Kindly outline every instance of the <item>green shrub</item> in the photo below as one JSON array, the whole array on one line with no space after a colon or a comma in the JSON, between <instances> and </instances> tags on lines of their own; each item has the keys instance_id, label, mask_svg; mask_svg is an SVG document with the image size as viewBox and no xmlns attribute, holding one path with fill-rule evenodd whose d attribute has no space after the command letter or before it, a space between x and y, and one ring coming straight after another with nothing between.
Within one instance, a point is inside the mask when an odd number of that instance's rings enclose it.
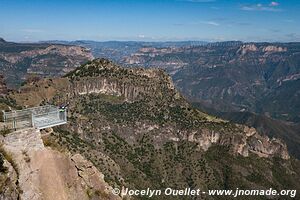
<instances>
[{"instance_id":1,"label":"green shrub","mask_svg":"<svg viewBox=\"0 0 300 200\"><path fill-rule=\"evenodd\" d=\"M0 135L5 136L11 132L12 131L6 128L5 128L1 130L0 131Z\"/></svg>"},{"instance_id":2,"label":"green shrub","mask_svg":"<svg viewBox=\"0 0 300 200\"><path fill-rule=\"evenodd\" d=\"M4 158L2 154L0 154L0 173L4 173L8 170L7 169L4 165Z\"/></svg>"}]
</instances>

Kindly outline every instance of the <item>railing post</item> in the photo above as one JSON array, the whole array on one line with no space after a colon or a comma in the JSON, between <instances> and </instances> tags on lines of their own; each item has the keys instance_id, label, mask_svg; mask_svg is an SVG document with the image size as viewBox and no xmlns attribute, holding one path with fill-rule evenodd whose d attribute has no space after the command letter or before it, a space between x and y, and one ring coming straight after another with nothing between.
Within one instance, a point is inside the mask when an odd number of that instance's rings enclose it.
<instances>
[{"instance_id":1,"label":"railing post","mask_svg":"<svg viewBox=\"0 0 300 200\"><path fill-rule=\"evenodd\" d=\"M31 122L33 128L34 126L34 115L35 114L31 113L31 118L32 124Z\"/></svg>"},{"instance_id":2,"label":"railing post","mask_svg":"<svg viewBox=\"0 0 300 200\"><path fill-rule=\"evenodd\" d=\"M64 120L66 123L67 119L67 107L64 112Z\"/></svg>"},{"instance_id":3,"label":"railing post","mask_svg":"<svg viewBox=\"0 0 300 200\"><path fill-rule=\"evenodd\" d=\"M2 110L3 116L3 122L6 122L6 116L5 111Z\"/></svg>"},{"instance_id":4,"label":"railing post","mask_svg":"<svg viewBox=\"0 0 300 200\"><path fill-rule=\"evenodd\" d=\"M16 120L14 116L13 121L13 128L16 132Z\"/></svg>"},{"instance_id":5,"label":"railing post","mask_svg":"<svg viewBox=\"0 0 300 200\"><path fill-rule=\"evenodd\" d=\"M31 120L30 118L31 122L30 126L33 127L33 113L31 113Z\"/></svg>"},{"instance_id":6,"label":"railing post","mask_svg":"<svg viewBox=\"0 0 300 200\"><path fill-rule=\"evenodd\" d=\"M57 113L57 116L60 121L60 110L58 109L56 109Z\"/></svg>"}]
</instances>

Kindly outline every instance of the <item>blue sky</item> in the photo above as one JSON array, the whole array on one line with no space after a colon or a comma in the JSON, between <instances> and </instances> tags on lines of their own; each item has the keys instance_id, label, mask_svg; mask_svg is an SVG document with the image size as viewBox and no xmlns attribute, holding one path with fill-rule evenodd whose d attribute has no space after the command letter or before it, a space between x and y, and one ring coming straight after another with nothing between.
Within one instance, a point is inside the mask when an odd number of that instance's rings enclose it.
<instances>
[{"instance_id":1,"label":"blue sky","mask_svg":"<svg viewBox=\"0 0 300 200\"><path fill-rule=\"evenodd\" d=\"M254 41L300 41L300 0L276 0L272 1L260 0L141 0L27 0L0 0L0 36L7 40L14 41L68 40L96 40L100 41L113 40L132 40L155 41L178 40L195 40L216 41L231 40Z\"/></svg>"}]
</instances>

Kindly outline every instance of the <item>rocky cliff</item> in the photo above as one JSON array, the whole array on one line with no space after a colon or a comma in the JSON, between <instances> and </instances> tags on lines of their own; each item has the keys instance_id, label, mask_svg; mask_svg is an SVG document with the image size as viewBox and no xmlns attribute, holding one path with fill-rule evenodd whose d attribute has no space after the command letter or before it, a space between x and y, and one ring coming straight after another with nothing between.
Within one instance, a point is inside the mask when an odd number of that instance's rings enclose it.
<instances>
[{"instance_id":1,"label":"rocky cliff","mask_svg":"<svg viewBox=\"0 0 300 200\"><path fill-rule=\"evenodd\" d=\"M89 50L85 48L77 46L65 45L42 43L15 43L3 41L0 44L0 70L5 76L6 81L10 87L14 86L14 87L18 86L25 81L28 75L36 75L41 77L50 76L60 76L74 69L84 63L94 58L93 57Z\"/></svg>"},{"instance_id":2,"label":"rocky cliff","mask_svg":"<svg viewBox=\"0 0 300 200\"><path fill-rule=\"evenodd\" d=\"M64 152L60 152L44 146L40 131L33 129L27 129L11 133L5 136L1 142L2 146L2 153L5 152L6 157L9 157L10 164L14 167L9 168L8 172L8 176L13 183L16 183L15 190L10 189L0 194L0 199L12 199L35 200L47 199L51 200L55 199L64 200L73 200L108 199L110 200L121 199L111 193L111 188L104 180L104 176L94 167L92 163L83 158L80 154L68 155Z\"/></svg>"},{"instance_id":3,"label":"rocky cliff","mask_svg":"<svg viewBox=\"0 0 300 200\"><path fill-rule=\"evenodd\" d=\"M272 139L259 133L253 128L232 123L217 118L197 110L186 101L174 87L170 78L163 70L151 69L152 70L123 68L105 59L97 59L78 68L62 78L41 80L35 84L22 86L20 92L9 95L19 104L25 106L47 103L58 104L68 104L68 125L57 128L51 137L59 146L67 148L73 154L80 153L91 161L105 176L105 181L115 187L126 187L135 188L156 187L160 188L169 187L182 188L180 187L223 188L224 184L234 188L243 183L248 188L266 188L273 184L280 188L284 187L286 181L291 185L297 187L296 181L299 176L298 166L299 162L289 156L286 145L279 139Z\"/></svg>"},{"instance_id":4,"label":"rocky cliff","mask_svg":"<svg viewBox=\"0 0 300 200\"><path fill-rule=\"evenodd\" d=\"M103 59L99 59L87 64L71 73L66 75L69 79L70 77L72 83L69 89L70 90L70 94L74 93L74 95L97 94L103 94L116 96L123 97L125 101L136 101L147 96L154 96L159 97L159 95L163 95L164 91L162 90L171 91L175 93L174 86L169 76L166 75L162 70L156 69L147 70L143 69L127 69L121 68L113 63L107 60Z\"/></svg>"}]
</instances>

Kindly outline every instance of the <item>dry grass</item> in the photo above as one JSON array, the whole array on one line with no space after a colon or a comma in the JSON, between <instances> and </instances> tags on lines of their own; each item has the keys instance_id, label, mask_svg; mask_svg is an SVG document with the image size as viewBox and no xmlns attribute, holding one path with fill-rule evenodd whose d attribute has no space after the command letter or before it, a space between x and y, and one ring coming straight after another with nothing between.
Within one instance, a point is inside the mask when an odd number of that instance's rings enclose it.
<instances>
[{"instance_id":1,"label":"dry grass","mask_svg":"<svg viewBox=\"0 0 300 200\"><path fill-rule=\"evenodd\" d=\"M67 78L61 78L57 79L43 79L39 81L35 84L33 85L29 84L22 87L21 89L22 93L10 93L10 98L15 99L18 105L26 106L35 106L40 105L43 101L47 101L53 98L58 92L59 91L64 91L69 83Z\"/></svg>"},{"instance_id":2,"label":"dry grass","mask_svg":"<svg viewBox=\"0 0 300 200\"><path fill-rule=\"evenodd\" d=\"M69 151L64 147L59 144L56 140L58 138L55 138L52 134L52 133L48 135L42 135L42 139L45 146L47 147L51 147L51 149L56 150L60 152L65 153Z\"/></svg>"}]
</instances>

